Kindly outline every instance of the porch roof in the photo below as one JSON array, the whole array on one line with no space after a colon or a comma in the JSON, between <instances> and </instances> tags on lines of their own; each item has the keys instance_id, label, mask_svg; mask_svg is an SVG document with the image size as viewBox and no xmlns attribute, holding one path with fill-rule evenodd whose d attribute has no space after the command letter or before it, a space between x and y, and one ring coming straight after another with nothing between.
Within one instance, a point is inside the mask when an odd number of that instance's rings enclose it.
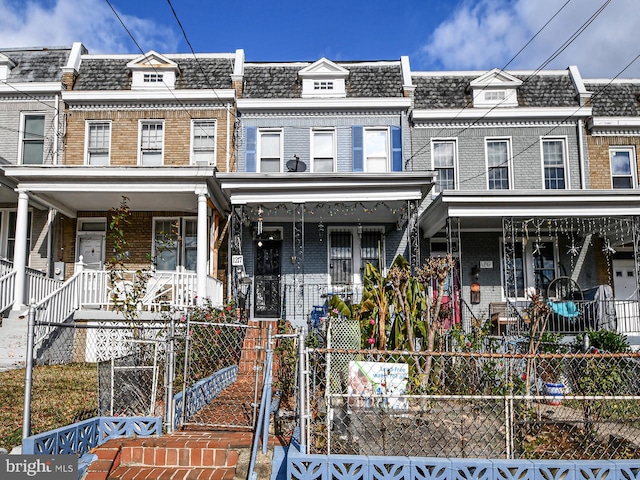
<instances>
[{"instance_id":1,"label":"porch roof","mask_svg":"<svg viewBox=\"0 0 640 480\"><path fill-rule=\"evenodd\" d=\"M422 201L432 187L435 175L434 171L417 171L411 172L359 173L221 173L217 175L223 191L229 196L232 205L266 206L284 204L314 203L323 205L324 208L315 210L314 221L325 220L330 217L335 221L346 220L353 220L353 215L345 215L345 208L337 208L332 211L332 205L346 204L357 204L364 209L376 211L376 221L397 221L392 212L397 208L406 207L406 201ZM387 205L391 214L390 218L383 218L385 214L374 207L381 203ZM354 210L354 215L360 214Z\"/></svg>"},{"instance_id":2,"label":"porch roof","mask_svg":"<svg viewBox=\"0 0 640 480\"><path fill-rule=\"evenodd\" d=\"M129 209L136 211L156 211L163 210L197 212L197 194L205 192L218 212L225 213L229 211L229 200L222 192L215 176L216 169L212 166L146 167L137 166L125 167L72 166L2 165L6 177L17 183L17 189L26 191L35 203L56 209L68 217L76 217L78 211L96 211L107 210L120 204L123 195L129 198Z\"/></svg>"},{"instance_id":3,"label":"porch roof","mask_svg":"<svg viewBox=\"0 0 640 480\"><path fill-rule=\"evenodd\" d=\"M425 208L420 217L420 224L425 238L430 238L445 226L448 217L460 217L462 229L476 230L501 229L501 221L503 217L529 218L534 217L552 218L571 217L633 216L640 215L640 191L636 190L529 190L507 191L446 191L441 193Z\"/></svg>"}]
</instances>

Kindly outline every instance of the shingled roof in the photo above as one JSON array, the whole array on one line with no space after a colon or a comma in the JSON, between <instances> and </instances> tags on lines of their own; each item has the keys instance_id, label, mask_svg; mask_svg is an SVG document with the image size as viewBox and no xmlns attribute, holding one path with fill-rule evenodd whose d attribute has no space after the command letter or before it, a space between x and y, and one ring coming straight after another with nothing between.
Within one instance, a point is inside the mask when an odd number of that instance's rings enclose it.
<instances>
[{"instance_id":1,"label":"shingled roof","mask_svg":"<svg viewBox=\"0 0 640 480\"><path fill-rule=\"evenodd\" d=\"M173 57L167 54L166 57L176 62L179 66L180 72L176 81L176 89L226 89L231 88L231 75L233 71L234 58L228 57L213 58L209 57L196 58ZM126 64L135 57L129 56L115 57L111 58L87 56L83 58L80 68L79 75L73 90L127 90L131 88L131 76Z\"/></svg>"},{"instance_id":2,"label":"shingled roof","mask_svg":"<svg viewBox=\"0 0 640 480\"><path fill-rule=\"evenodd\" d=\"M593 110L593 116L611 116L634 117L640 116L640 80L625 82L618 82L602 81L598 82L585 80L585 86L588 91L592 92L591 103Z\"/></svg>"},{"instance_id":3,"label":"shingled roof","mask_svg":"<svg viewBox=\"0 0 640 480\"><path fill-rule=\"evenodd\" d=\"M471 92L469 88L470 82L479 77L486 72L479 72L475 74L452 74L416 75L412 76L412 81L415 87L415 109L451 109L472 108ZM565 74L538 74L534 75L518 74L511 74L524 82L517 88L518 96L518 106L523 107L577 107L576 91L568 72Z\"/></svg>"},{"instance_id":4,"label":"shingled roof","mask_svg":"<svg viewBox=\"0 0 640 480\"><path fill-rule=\"evenodd\" d=\"M302 82L298 75L299 71L311 64L306 62L295 63L261 64L252 63L245 66L244 77L243 98L285 99L290 98L301 98L302 88ZM346 98L403 97L401 66L399 62L382 61L384 62L336 62L340 66L350 72L346 80Z\"/></svg>"},{"instance_id":5,"label":"shingled roof","mask_svg":"<svg viewBox=\"0 0 640 480\"><path fill-rule=\"evenodd\" d=\"M16 66L10 70L7 80L7 82L62 82L62 67L66 65L71 49L72 48L61 47L59 48L42 48L20 49L0 49L0 52L14 62Z\"/></svg>"}]
</instances>

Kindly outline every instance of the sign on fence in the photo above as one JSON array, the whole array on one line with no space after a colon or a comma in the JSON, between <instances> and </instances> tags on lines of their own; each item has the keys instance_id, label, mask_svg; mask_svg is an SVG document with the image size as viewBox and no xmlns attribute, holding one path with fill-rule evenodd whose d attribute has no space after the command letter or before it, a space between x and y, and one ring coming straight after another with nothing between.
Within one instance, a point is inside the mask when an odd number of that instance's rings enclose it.
<instances>
[{"instance_id":1,"label":"sign on fence","mask_svg":"<svg viewBox=\"0 0 640 480\"><path fill-rule=\"evenodd\" d=\"M353 406L365 407L382 406L389 409L398 410L406 410L408 407L406 398L401 397L407 394L408 371L408 365L400 363L368 362L363 361L349 361L349 381L348 386L349 404Z\"/></svg>"}]
</instances>

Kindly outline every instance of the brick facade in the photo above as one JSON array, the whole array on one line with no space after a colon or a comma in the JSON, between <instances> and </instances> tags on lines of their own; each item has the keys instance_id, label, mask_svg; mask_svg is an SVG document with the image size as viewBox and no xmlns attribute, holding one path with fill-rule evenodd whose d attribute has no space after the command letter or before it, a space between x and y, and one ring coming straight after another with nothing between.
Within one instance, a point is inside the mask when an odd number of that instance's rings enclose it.
<instances>
[{"instance_id":1,"label":"brick facade","mask_svg":"<svg viewBox=\"0 0 640 480\"><path fill-rule=\"evenodd\" d=\"M213 109L185 110L176 106L176 110L143 110L125 111L121 110L83 111L71 110L67 116L67 132L65 138L64 165L85 165L85 142L86 120L111 120L111 139L110 166L136 166L138 162L139 140L139 121L151 119L164 120L164 145L163 149L164 165L169 166L190 165L191 125L193 119L213 119L217 120L216 143L217 167L219 171L227 171L227 160L229 156L229 164L233 165L232 143L227 148L227 130L232 134L234 122L234 113L223 108ZM226 129L228 121L231 127Z\"/></svg>"},{"instance_id":2,"label":"brick facade","mask_svg":"<svg viewBox=\"0 0 640 480\"><path fill-rule=\"evenodd\" d=\"M634 146L636 151L636 169L638 165L637 153L640 146L640 137L630 136L590 136L587 137L590 162L590 170L591 188L596 189L612 189L611 176L611 171L609 149L611 147L619 147Z\"/></svg>"}]
</instances>

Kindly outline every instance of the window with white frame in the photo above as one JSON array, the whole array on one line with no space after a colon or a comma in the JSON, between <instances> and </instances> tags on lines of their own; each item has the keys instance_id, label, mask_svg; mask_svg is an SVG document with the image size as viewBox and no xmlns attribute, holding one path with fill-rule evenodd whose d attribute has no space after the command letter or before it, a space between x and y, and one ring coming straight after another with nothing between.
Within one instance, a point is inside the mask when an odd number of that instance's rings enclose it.
<instances>
[{"instance_id":1,"label":"window with white frame","mask_svg":"<svg viewBox=\"0 0 640 480\"><path fill-rule=\"evenodd\" d=\"M162 121L142 121L140 125L140 165L146 166L163 165L163 130L164 125Z\"/></svg>"},{"instance_id":2,"label":"window with white frame","mask_svg":"<svg viewBox=\"0 0 640 480\"><path fill-rule=\"evenodd\" d=\"M389 140L388 129L370 128L364 128L364 168L365 172L387 172L389 169Z\"/></svg>"},{"instance_id":3,"label":"window with white frame","mask_svg":"<svg viewBox=\"0 0 640 480\"><path fill-rule=\"evenodd\" d=\"M333 229L329 231L329 273L332 286L341 287L357 284L362 282L365 266L370 263L379 270L384 268L384 257L385 253L383 229L378 227L370 227L364 228L360 226L355 228Z\"/></svg>"},{"instance_id":4,"label":"window with white frame","mask_svg":"<svg viewBox=\"0 0 640 480\"><path fill-rule=\"evenodd\" d=\"M314 86L314 90L332 90L334 89L334 85L333 81L314 81L313 86Z\"/></svg>"},{"instance_id":5,"label":"window with white frame","mask_svg":"<svg viewBox=\"0 0 640 480\"><path fill-rule=\"evenodd\" d=\"M609 151L611 171L611 183L613 189L620 189L635 188L637 184L637 179L635 151L634 147L610 147Z\"/></svg>"},{"instance_id":6,"label":"window with white frame","mask_svg":"<svg viewBox=\"0 0 640 480\"><path fill-rule=\"evenodd\" d=\"M44 130L45 116L42 114L28 114L23 116L22 146L22 164L44 164Z\"/></svg>"},{"instance_id":7,"label":"window with white frame","mask_svg":"<svg viewBox=\"0 0 640 480\"><path fill-rule=\"evenodd\" d=\"M154 219L154 236L153 253L156 269L160 271L174 271L178 270L191 271L196 271L197 261L197 218L158 218Z\"/></svg>"},{"instance_id":8,"label":"window with white frame","mask_svg":"<svg viewBox=\"0 0 640 480\"><path fill-rule=\"evenodd\" d=\"M488 189L493 190L508 190L510 187L510 160L511 156L510 147L510 143L508 139L486 139L486 146L487 170Z\"/></svg>"},{"instance_id":9,"label":"window with white frame","mask_svg":"<svg viewBox=\"0 0 640 480\"><path fill-rule=\"evenodd\" d=\"M434 192L440 192L444 190L454 190L456 186L455 170L457 161L456 156L456 144L455 140L433 140L432 147L433 168L438 174L434 188Z\"/></svg>"},{"instance_id":10,"label":"window with white frame","mask_svg":"<svg viewBox=\"0 0 640 480\"><path fill-rule=\"evenodd\" d=\"M0 237L0 256L4 256L10 260L14 261L14 256L16 241L17 211L5 211L5 214L0 217L0 232L6 232L6 237ZM32 215L30 211L28 214L27 229L27 246L26 250L27 260L27 265L30 253L31 243L31 235Z\"/></svg>"},{"instance_id":11,"label":"window with white frame","mask_svg":"<svg viewBox=\"0 0 640 480\"><path fill-rule=\"evenodd\" d=\"M259 172L281 172L282 158L282 131L276 130L261 130L259 133Z\"/></svg>"},{"instance_id":12,"label":"window with white frame","mask_svg":"<svg viewBox=\"0 0 640 480\"><path fill-rule=\"evenodd\" d=\"M110 122L101 121L97 122L92 121L87 123L86 140L86 163L89 165L109 165L110 153L110 136L111 126Z\"/></svg>"},{"instance_id":13,"label":"window with white frame","mask_svg":"<svg viewBox=\"0 0 640 480\"><path fill-rule=\"evenodd\" d=\"M216 120L194 120L192 123L192 163L200 165L215 165L216 141Z\"/></svg>"},{"instance_id":14,"label":"window with white frame","mask_svg":"<svg viewBox=\"0 0 640 480\"><path fill-rule=\"evenodd\" d=\"M558 263L558 254L557 243L554 239L546 237L524 242L521 239L513 243L513 249L515 285L510 285L507 291L508 297L527 298L527 291L534 290L546 295L547 289L550 283L557 277Z\"/></svg>"},{"instance_id":15,"label":"window with white frame","mask_svg":"<svg viewBox=\"0 0 640 480\"><path fill-rule=\"evenodd\" d=\"M311 168L313 172L333 172L335 168L335 130L312 130L312 143L311 147L312 151L312 164Z\"/></svg>"},{"instance_id":16,"label":"window with white frame","mask_svg":"<svg viewBox=\"0 0 640 480\"><path fill-rule=\"evenodd\" d=\"M163 74L161 73L144 73L143 76L143 82L146 83L161 83L163 80Z\"/></svg>"},{"instance_id":17,"label":"window with white frame","mask_svg":"<svg viewBox=\"0 0 640 480\"><path fill-rule=\"evenodd\" d=\"M565 189L567 186L565 152L565 143L564 139L542 139L544 183L544 189Z\"/></svg>"}]
</instances>

